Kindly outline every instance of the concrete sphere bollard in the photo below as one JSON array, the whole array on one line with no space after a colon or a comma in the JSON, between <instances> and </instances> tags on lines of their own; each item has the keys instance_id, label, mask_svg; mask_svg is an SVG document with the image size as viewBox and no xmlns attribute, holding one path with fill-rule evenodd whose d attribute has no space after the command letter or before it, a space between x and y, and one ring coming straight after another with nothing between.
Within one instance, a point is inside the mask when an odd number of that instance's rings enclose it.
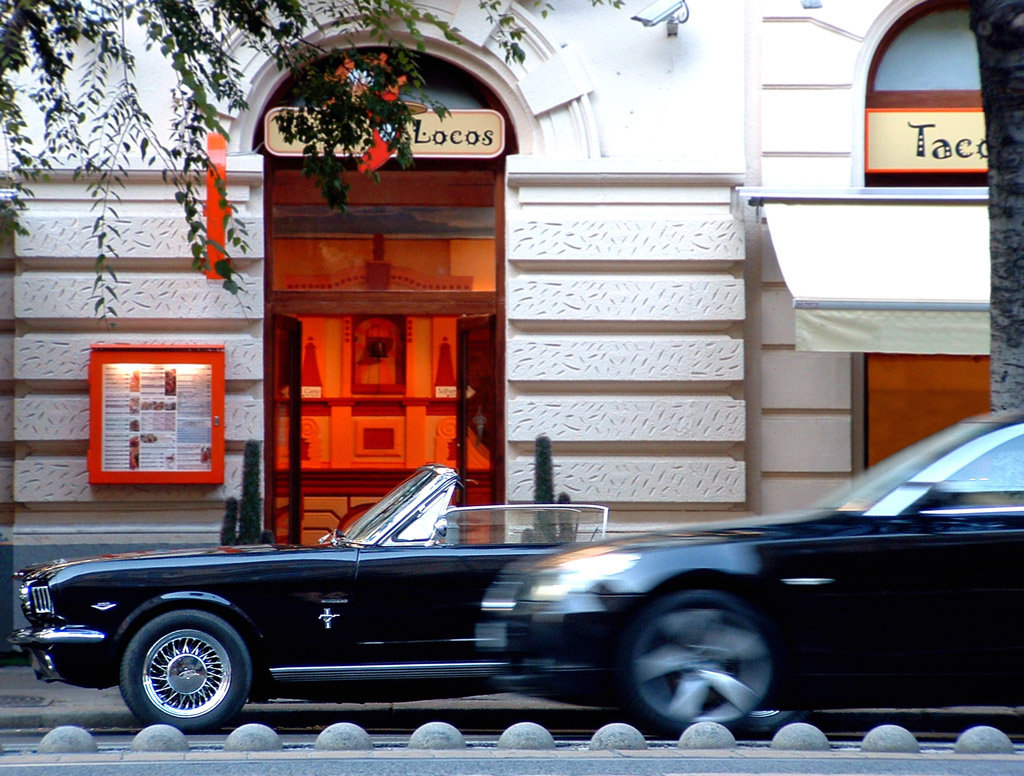
<instances>
[{"instance_id":1,"label":"concrete sphere bollard","mask_svg":"<svg viewBox=\"0 0 1024 776\"><path fill-rule=\"evenodd\" d=\"M959 754L1011 754L1015 752L1014 745L1007 735L996 728L989 726L982 725L972 727L964 731L958 738L955 744L954 751Z\"/></svg>"},{"instance_id":2,"label":"concrete sphere bollard","mask_svg":"<svg viewBox=\"0 0 1024 776\"><path fill-rule=\"evenodd\" d=\"M265 725L257 723L248 723L237 728L230 733L225 741L224 751L237 752L252 752L277 751L283 748L282 742L277 732Z\"/></svg>"},{"instance_id":3,"label":"concrete sphere bollard","mask_svg":"<svg viewBox=\"0 0 1024 776\"><path fill-rule=\"evenodd\" d=\"M775 749L797 751L827 751L830 747L828 739L822 731L813 725L799 722L785 725L776 732L771 742L771 748Z\"/></svg>"},{"instance_id":4,"label":"concrete sphere bollard","mask_svg":"<svg viewBox=\"0 0 1024 776\"><path fill-rule=\"evenodd\" d=\"M920 745L912 733L901 726L890 724L884 724L874 728L867 733L862 741L861 748L863 752L888 753L920 753Z\"/></svg>"},{"instance_id":5,"label":"concrete sphere bollard","mask_svg":"<svg viewBox=\"0 0 1024 776\"><path fill-rule=\"evenodd\" d=\"M682 749L730 749L736 747L736 741L732 731L717 722L705 721L692 724L683 731L678 742L678 747Z\"/></svg>"},{"instance_id":6,"label":"concrete sphere bollard","mask_svg":"<svg viewBox=\"0 0 1024 776\"><path fill-rule=\"evenodd\" d=\"M164 724L154 724L143 729L134 737L130 746L130 752L186 752L190 749L186 736L179 730L172 726Z\"/></svg>"},{"instance_id":7,"label":"concrete sphere bollard","mask_svg":"<svg viewBox=\"0 0 1024 776\"><path fill-rule=\"evenodd\" d=\"M503 732L498 741L497 745L499 749L526 750L548 750L556 748L555 742L550 732L541 725L531 722L521 722L512 725Z\"/></svg>"},{"instance_id":8,"label":"concrete sphere bollard","mask_svg":"<svg viewBox=\"0 0 1024 776\"><path fill-rule=\"evenodd\" d=\"M408 745L409 749L439 750L462 749L466 747L466 743L464 737L460 731L449 723L441 722L430 722L422 725L414 731L410 738Z\"/></svg>"},{"instance_id":9,"label":"concrete sphere bollard","mask_svg":"<svg viewBox=\"0 0 1024 776\"><path fill-rule=\"evenodd\" d=\"M324 751L340 751L371 750L373 746L372 741L368 733L361 726L351 723L343 722L333 724L324 729L318 736L314 744L314 749Z\"/></svg>"},{"instance_id":10,"label":"concrete sphere bollard","mask_svg":"<svg viewBox=\"0 0 1024 776\"><path fill-rule=\"evenodd\" d=\"M82 753L94 753L98 751L96 742L89 732L78 726L67 725L55 728L47 733L40 742L38 752L49 754Z\"/></svg>"},{"instance_id":11,"label":"concrete sphere bollard","mask_svg":"<svg viewBox=\"0 0 1024 776\"><path fill-rule=\"evenodd\" d=\"M624 723L609 723L597 730L592 737L589 746L590 750L639 750L647 748L647 742L639 730L632 726Z\"/></svg>"}]
</instances>

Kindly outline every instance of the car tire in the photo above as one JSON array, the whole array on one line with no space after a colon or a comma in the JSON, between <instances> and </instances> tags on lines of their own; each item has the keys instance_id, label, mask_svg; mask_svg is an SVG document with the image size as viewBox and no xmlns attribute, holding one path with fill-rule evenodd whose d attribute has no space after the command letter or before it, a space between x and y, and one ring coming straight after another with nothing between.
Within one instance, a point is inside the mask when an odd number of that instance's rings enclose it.
<instances>
[{"instance_id":1,"label":"car tire","mask_svg":"<svg viewBox=\"0 0 1024 776\"><path fill-rule=\"evenodd\" d=\"M759 710L766 708L777 672L778 641L769 620L736 596L716 591L694 591L669 594L656 600L640 611L623 632L617 651L615 682L620 702L639 725L676 738L694 722L713 721L738 730L747 722L755 721Z\"/></svg>"},{"instance_id":2,"label":"car tire","mask_svg":"<svg viewBox=\"0 0 1024 776\"><path fill-rule=\"evenodd\" d=\"M201 610L178 610L160 615L144 625L129 641L122 658L120 670L120 690L125 703L140 721L150 724L168 724L184 732L200 732L214 730L228 723L241 709L248 697L252 681L252 662L244 641L234 628L217 616Z\"/></svg>"}]
</instances>

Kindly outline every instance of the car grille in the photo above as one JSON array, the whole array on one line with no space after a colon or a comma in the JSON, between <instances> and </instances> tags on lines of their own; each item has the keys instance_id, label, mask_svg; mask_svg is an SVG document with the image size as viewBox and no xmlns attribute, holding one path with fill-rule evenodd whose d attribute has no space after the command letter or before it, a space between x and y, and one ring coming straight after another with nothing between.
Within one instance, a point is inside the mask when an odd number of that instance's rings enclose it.
<instances>
[{"instance_id":1,"label":"car grille","mask_svg":"<svg viewBox=\"0 0 1024 776\"><path fill-rule=\"evenodd\" d=\"M22 589L22 602L26 615L35 615L52 614L54 610L52 599L49 586L44 584L39 584L33 585L31 584Z\"/></svg>"}]
</instances>

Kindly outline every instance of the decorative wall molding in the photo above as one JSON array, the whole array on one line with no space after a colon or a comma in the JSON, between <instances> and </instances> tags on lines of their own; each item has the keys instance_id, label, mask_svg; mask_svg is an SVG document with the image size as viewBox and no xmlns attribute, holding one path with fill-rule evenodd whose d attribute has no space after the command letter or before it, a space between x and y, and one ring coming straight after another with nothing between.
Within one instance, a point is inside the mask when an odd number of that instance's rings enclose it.
<instances>
[{"instance_id":1,"label":"decorative wall molding","mask_svg":"<svg viewBox=\"0 0 1024 776\"><path fill-rule=\"evenodd\" d=\"M531 442L544 433L554 442L741 442L745 439L745 405L743 401L724 397L706 397L683 399L664 397L609 397L593 398L574 396L521 396L510 399L507 405L508 437L509 442Z\"/></svg>"},{"instance_id":2,"label":"decorative wall molding","mask_svg":"<svg viewBox=\"0 0 1024 776\"><path fill-rule=\"evenodd\" d=\"M575 502L731 504L743 503L745 496L745 466L743 462L723 457L698 458L694 457L639 459L635 457L578 457L561 455L555 459L556 490L568 493ZM510 498L517 501L532 500L534 465L533 458L515 457L508 462L508 486Z\"/></svg>"},{"instance_id":3,"label":"decorative wall molding","mask_svg":"<svg viewBox=\"0 0 1024 776\"><path fill-rule=\"evenodd\" d=\"M734 321L744 319L744 282L730 276L672 277L545 275L522 275L510 278L508 285L508 315L511 320L660 321Z\"/></svg>"},{"instance_id":4,"label":"decorative wall molding","mask_svg":"<svg viewBox=\"0 0 1024 776\"><path fill-rule=\"evenodd\" d=\"M36 503L68 502L146 505L150 509L172 508L186 502L221 502L229 495L236 495L240 488L243 455L230 453L225 456L225 485L89 485L88 470L84 457L32 456L14 462L14 501Z\"/></svg>"},{"instance_id":5,"label":"decorative wall molding","mask_svg":"<svg viewBox=\"0 0 1024 776\"><path fill-rule=\"evenodd\" d=\"M221 344L225 346L226 380L263 381L263 355L262 340L251 336L234 334L225 336L201 335L160 335L133 333L114 336L109 335L32 333L16 339L12 337L15 368L20 380L87 380L90 345L96 343L120 343L144 346L158 346L166 344ZM0 369L3 364L4 336L0 334Z\"/></svg>"},{"instance_id":6,"label":"decorative wall molding","mask_svg":"<svg viewBox=\"0 0 1024 776\"><path fill-rule=\"evenodd\" d=\"M594 86L578 53L570 47L564 46L534 68L519 81L519 88L534 114L539 115L579 98L593 91Z\"/></svg>"},{"instance_id":7,"label":"decorative wall molding","mask_svg":"<svg viewBox=\"0 0 1024 776\"><path fill-rule=\"evenodd\" d=\"M14 496L13 475L13 459L5 457L0 459L0 504L12 504L15 500Z\"/></svg>"},{"instance_id":8,"label":"decorative wall molding","mask_svg":"<svg viewBox=\"0 0 1024 776\"><path fill-rule=\"evenodd\" d=\"M57 440L84 441L89 439L89 398L84 396L33 395L14 400L14 417L12 423L13 439L20 441L52 441ZM256 399L247 395L226 395L225 400L225 438L229 441L243 441L263 438L263 405ZM4 399L0 397L0 431L3 421Z\"/></svg>"},{"instance_id":9,"label":"decorative wall molding","mask_svg":"<svg viewBox=\"0 0 1024 776\"><path fill-rule=\"evenodd\" d=\"M556 260L621 261L678 260L700 261L715 260L742 261L744 257L744 238L742 222L730 216L708 216L699 219L657 220L588 220L510 221L508 225L507 250L509 260Z\"/></svg>"},{"instance_id":10,"label":"decorative wall molding","mask_svg":"<svg viewBox=\"0 0 1024 776\"><path fill-rule=\"evenodd\" d=\"M236 295L223 289L220 282L208 280L203 274L191 272L174 274L122 272L118 274L117 291L118 298L114 303L119 319L202 320L228 319L259 320L263 315L262 278L241 274L238 281L244 290ZM91 273L68 273L55 276L53 272L26 272L15 279L15 315L21 319L89 319L95 317L93 290L95 275Z\"/></svg>"},{"instance_id":11,"label":"decorative wall molding","mask_svg":"<svg viewBox=\"0 0 1024 776\"><path fill-rule=\"evenodd\" d=\"M13 442L15 438L15 400L13 396L5 395L0 395L0 443L7 442Z\"/></svg>"},{"instance_id":12,"label":"decorative wall molding","mask_svg":"<svg viewBox=\"0 0 1024 776\"><path fill-rule=\"evenodd\" d=\"M13 334L4 333L0 333L0 381L10 381L14 379L15 349L15 338Z\"/></svg>"},{"instance_id":13,"label":"decorative wall molding","mask_svg":"<svg viewBox=\"0 0 1024 776\"><path fill-rule=\"evenodd\" d=\"M61 213L45 214L38 212L28 212L20 219L28 234L15 234L15 250L17 255L24 258L48 257L59 258L95 258L98 249L91 233L95 216L74 216ZM191 257L191 248L188 239L188 226L182 215L126 215L116 224L121 236L110 234L109 251L122 258L178 258ZM238 256L249 259L262 259L264 255L264 225L262 217L243 216L247 231L246 240L249 250ZM172 200L168 190L168 202Z\"/></svg>"},{"instance_id":14,"label":"decorative wall molding","mask_svg":"<svg viewBox=\"0 0 1024 776\"><path fill-rule=\"evenodd\" d=\"M507 345L507 374L511 381L555 382L560 381L610 381L653 382L688 381L741 381L744 375L743 341L725 336L640 336L632 337L617 335L598 339L566 336L522 337L510 339Z\"/></svg>"},{"instance_id":15,"label":"decorative wall molding","mask_svg":"<svg viewBox=\"0 0 1024 776\"><path fill-rule=\"evenodd\" d=\"M13 321L14 317L14 276L11 274L0 274L0 321Z\"/></svg>"}]
</instances>

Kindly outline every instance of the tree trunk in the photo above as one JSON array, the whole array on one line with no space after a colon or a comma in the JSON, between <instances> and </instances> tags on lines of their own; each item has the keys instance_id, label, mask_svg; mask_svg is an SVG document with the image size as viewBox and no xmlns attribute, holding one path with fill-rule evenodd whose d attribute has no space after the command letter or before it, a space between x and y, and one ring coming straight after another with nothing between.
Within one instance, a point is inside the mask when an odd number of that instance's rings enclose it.
<instances>
[{"instance_id":1,"label":"tree trunk","mask_svg":"<svg viewBox=\"0 0 1024 776\"><path fill-rule=\"evenodd\" d=\"M1024 0L970 0L971 27L977 38L988 151L991 276L991 402L993 411L1024 410L1024 298L1021 293L1024 282Z\"/></svg>"}]
</instances>

